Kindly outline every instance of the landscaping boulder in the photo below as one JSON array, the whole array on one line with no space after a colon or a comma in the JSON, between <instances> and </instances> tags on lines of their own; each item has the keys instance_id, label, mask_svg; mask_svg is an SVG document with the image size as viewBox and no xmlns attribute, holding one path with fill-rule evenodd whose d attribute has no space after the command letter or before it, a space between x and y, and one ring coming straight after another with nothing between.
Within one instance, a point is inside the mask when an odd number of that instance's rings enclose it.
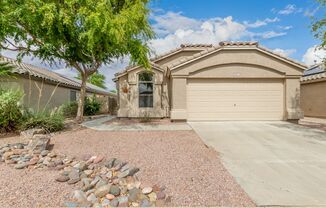
<instances>
[{"instance_id":1,"label":"landscaping boulder","mask_svg":"<svg viewBox=\"0 0 326 208\"><path fill-rule=\"evenodd\" d=\"M48 135L39 134L35 134L30 141L28 145L28 149L31 149L33 151L38 151L42 152L42 151L50 149L49 148L49 146L51 137Z\"/></svg>"}]
</instances>

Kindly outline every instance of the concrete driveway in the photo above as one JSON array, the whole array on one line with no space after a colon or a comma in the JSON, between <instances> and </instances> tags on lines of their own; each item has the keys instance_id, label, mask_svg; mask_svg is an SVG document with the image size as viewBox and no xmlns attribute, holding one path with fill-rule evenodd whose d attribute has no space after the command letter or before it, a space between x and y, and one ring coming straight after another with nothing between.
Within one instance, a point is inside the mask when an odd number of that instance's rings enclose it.
<instances>
[{"instance_id":1,"label":"concrete driveway","mask_svg":"<svg viewBox=\"0 0 326 208\"><path fill-rule=\"evenodd\" d=\"M230 173L235 177L237 181L258 206L326 206L326 133L322 131L301 126L285 122L191 122L190 124L193 128L206 144L211 146L221 153L223 163Z\"/></svg>"}]
</instances>

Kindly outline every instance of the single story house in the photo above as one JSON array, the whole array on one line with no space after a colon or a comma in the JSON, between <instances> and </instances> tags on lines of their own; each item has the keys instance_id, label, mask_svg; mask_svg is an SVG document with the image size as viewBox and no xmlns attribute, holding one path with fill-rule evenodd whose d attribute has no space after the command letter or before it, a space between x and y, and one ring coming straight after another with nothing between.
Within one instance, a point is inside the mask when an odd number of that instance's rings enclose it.
<instances>
[{"instance_id":1,"label":"single story house","mask_svg":"<svg viewBox=\"0 0 326 208\"><path fill-rule=\"evenodd\" d=\"M322 64L313 66L305 71L303 76L301 79L301 107L304 112L304 116L311 117L317 117L326 118L326 74L325 65Z\"/></svg>"},{"instance_id":2,"label":"single story house","mask_svg":"<svg viewBox=\"0 0 326 208\"><path fill-rule=\"evenodd\" d=\"M182 45L176 49L151 60L152 70L146 70L140 66L131 66L116 74L114 79L116 83L118 94L118 117L152 117L161 118L168 117L172 120L205 121L226 120L296 120L301 118L303 114L300 108L300 79L306 66L296 61L279 55L261 46L256 42L221 42L218 46L199 44Z\"/></svg>"},{"instance_id":3,"label":"single story house","mask_svg":"<svg viewBox=\"0 0 326 208\"><path fill-rule=\"evenodd\" d=\"M0 88L20 89L24 94L23 101L23 105L35 111L39 111L45 109L49 110L60 106L66 103L76 101L78 100L80 88L80 80L69 78L49 70L17 61L13 59L0 56L0 61L10 63L14 68L12 72L15 74L14 78L0 77ZM108 113L115 110L117 95L114 93L109 92L103 89L88 83L87 86L87 96L91 96L95 95L96 99L102 104L100 111L102 113Z\"/></svg>"}]
</instances>

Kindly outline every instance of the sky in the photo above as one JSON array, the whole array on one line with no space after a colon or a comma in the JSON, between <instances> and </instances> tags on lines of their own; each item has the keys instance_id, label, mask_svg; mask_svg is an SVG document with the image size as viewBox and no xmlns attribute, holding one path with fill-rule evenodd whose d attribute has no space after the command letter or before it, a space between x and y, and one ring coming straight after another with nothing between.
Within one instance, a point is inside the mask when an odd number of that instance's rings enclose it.
<instances>
[{"instance_id":1,"label":"sky","mask_svg":"<svg viewBox=\"0 0 326 208\"><path fill-rule=\"evenodd\" d=\"M221 41L258 41L260 45L268 48L279 54L289 57L309 65L320 62L326 55L326 51L315 49L322 42L315 38L310 28L312 18L319 18L325 15L325 8L320 8L315 0L203 0L153 0L150 4L151 13L150 16L150 22L156 35L156 37L148 43L153 51L153 55L158 55L178 47L183 43L202 43L217 44ZM128 57L106 66L102 66L100 72L106 76L106 84L109 89L114 89L115 85L112 80L115 73L123 70L128 64ZM35 65L44 67L67 76L73 77L77 74L74 70L68 69L62 64L55 66L50 66L33 57L25 57L24 61ZM16 55L11 52L2 52L6 56L13 57Z\"/></svg>"}]
</instances>

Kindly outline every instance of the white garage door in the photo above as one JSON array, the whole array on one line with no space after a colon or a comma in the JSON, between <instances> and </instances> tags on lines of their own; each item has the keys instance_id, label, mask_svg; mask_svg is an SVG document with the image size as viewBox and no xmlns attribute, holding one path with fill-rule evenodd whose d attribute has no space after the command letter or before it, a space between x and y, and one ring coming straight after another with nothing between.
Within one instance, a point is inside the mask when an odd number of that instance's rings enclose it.
<instances>
[{"instance_id":1,"label":"white garage door","mask_svg":"<svg viewBox=\"0 0 326 208\"><path fill-rule=\"evenodd\" d=\"M283 120L284 104L284 99L283 92L284 88L283 84L283 80L279 79L188 79L187 90L187 98L188 120L201 120L205 121L216 120Z\"/></svg>"}]
</instances>

